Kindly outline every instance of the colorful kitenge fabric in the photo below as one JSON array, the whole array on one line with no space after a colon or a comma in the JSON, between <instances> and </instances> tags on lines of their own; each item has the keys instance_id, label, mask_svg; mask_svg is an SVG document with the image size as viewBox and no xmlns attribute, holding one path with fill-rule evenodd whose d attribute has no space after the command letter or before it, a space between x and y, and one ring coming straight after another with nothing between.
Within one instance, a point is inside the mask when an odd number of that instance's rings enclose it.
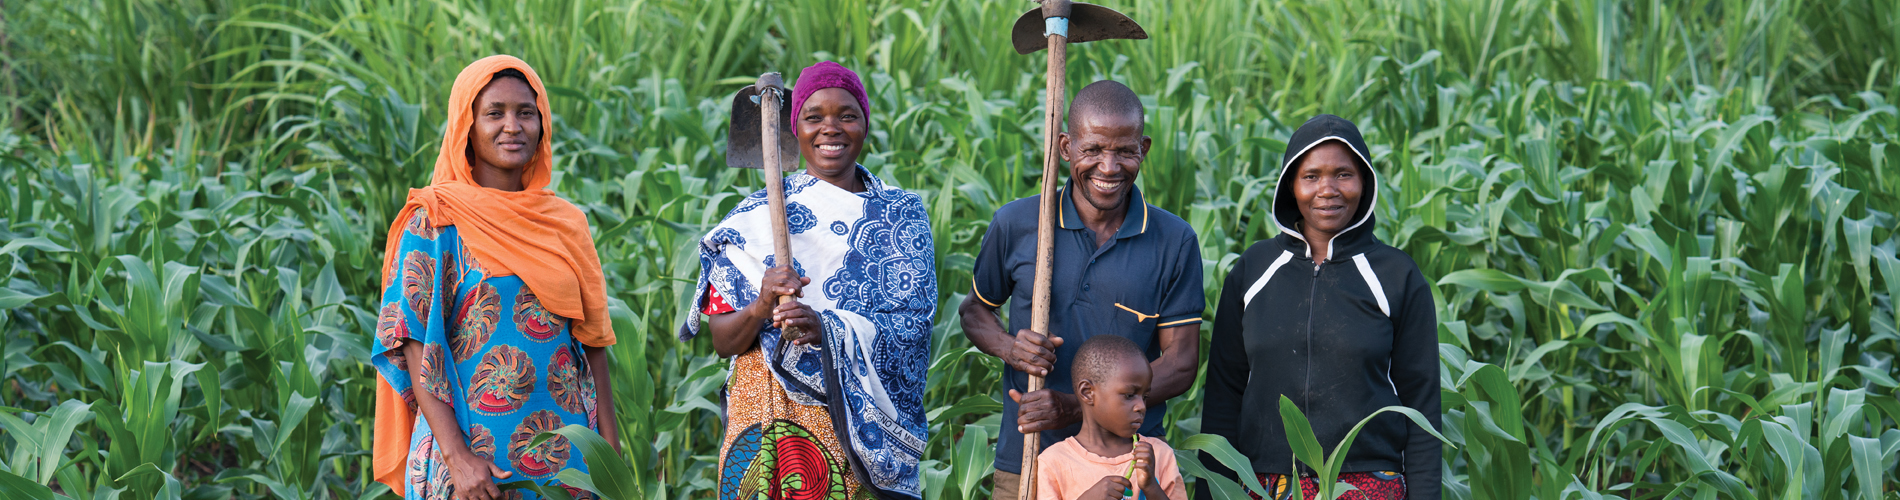
<instances>
[{"instance_id":1,"label":"colorful kitenge fabric","mask_svg":"<svg viewBox=\"0 0 1900 500\"><path fill-rule=\"evenodd\" d=\"M545 484L562 469L586 470L580 450L558 435L537 447L528 447L537 434L576 423L597 429L595 388L579 344L569 332L569 320L548 312L518 276L491 277L463 246L454 226L431 227L426 210L417 210L402 233L400 269L386 284L372 348L372 364L413 409L416 391L423 391L450 406L471 451L515 474L507 481L534 480ZM429 500L454 498L447 468L426 418L416 418L402 497ZM412 387L408 361L400 347L403 339L422 343L425 358L421 360L423 387ZM532 498L532 494L514 490L508 496ZM583 490L571 490L580 498L593 497Z\"/></svg>"},{"instance_id":2,"label":"colorful kitenge fabric","mask_svg":"<svg viewBox=\"0 0 1900 500\"><path fill-rule=\"evenodd\" d=\"M1379 472L1349 472L1340 474L1338 481L1353 485L1358 490L1347 492L1340 496L1340 500L1404 500L1407 494L1403 475L1396 472L1381 471ZM1258 478L1261 483L1271 494L1271 500L1295 500L1286 476L1279 474L1259 473ZM1301 500L1315 500L1318 490L1317 480L1313 477L1300 477ZM1262 500L1260 496L1250 492L1250 496L1256 500Z\"/></svg>"},{"instance_id":3,"label":"colorful kitenge fabric","mask_svg":"<svg viewBox=\"0 0 1900 500\"><path fill-rule=\"evenodd\" d=\"M760 332L758 348L772 379L790 401L802 406L824 408L848 462L881 497L921 498L919 463L928 432L922 401L937 295L933 240L926 210L918 196L887 185L859 166L858 173L868 190L855 194L803 172L784 178L794 270L811 279L800 301L822 316L824 340L821 345L794 345L781 339L781 331L768 325ZM691 304L679 338L690 339L699 332L699 314L713 288L731 307L742 308L759 298L759 283L765 270L776 265L765 194L762 190L746 198L702 240L698 295ZM742 356L734 362L726 448L731 448L754 423L769 435L776 424L767 420L740 422L745 405L759 404L740 382ZM736 491L722 491L721 498L734 498ZM797 421L814 434L810 421Z\"/></svg>"},{"instance_id":4,"label":"colorful kitenge fabric","mask_svg":"<svg viewBox=\"0 0 1900 500\"><path fill-rule=\"evenodd\" d=\"M841 500L872 497L853 472L826 407L803 405L793 401L773 377L762 350L754 349L734 359L728 386L726 438L720 456L719 496L721 500L765 498L779 500Z\"/></svg>"}]
</instances>

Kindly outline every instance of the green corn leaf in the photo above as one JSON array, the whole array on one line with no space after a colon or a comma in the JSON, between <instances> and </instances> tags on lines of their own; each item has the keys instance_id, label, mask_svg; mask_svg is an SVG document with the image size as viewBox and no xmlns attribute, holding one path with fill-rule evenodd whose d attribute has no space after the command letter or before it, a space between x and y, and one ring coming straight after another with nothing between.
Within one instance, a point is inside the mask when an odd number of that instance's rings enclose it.
<instances>
[{"instance_id":1,"label":"green corn leaf","mask_svg":"<svg viewBox=\"0 0 1900 500\"><path fill-rule=\"evenodd\" d=\"M383 497L387 495L393 494L391 489L386 485L379 482L372 481L364 488L363 493L356 497L356 500L375 500Z\"/></svg>"},{"instance_id":2,"label":"green corn leaf","mask_svg":"<svg viewBox=\"0 0 1900 500\"><path fill-rule=\"evenodd\" d=\"M1323 470L1326 466L1325 453L1318 443L1310 423L1297 405L1283 394L1280 400L1280 414L1285 428L1286 438L1291 446L1295 458L1316 470ZM1285 472L1290 477L1299 477L1297 467L1296 470Z\"/></svg>"},{"instance_id":3,"label":"green corn leaf","mask_svg":"<svg viewBox=\"0 0 1900 500\"><path fill-rule=\"evenodd\" d=\"M0 428L4 428L17 443L7 459L7 466L0 469L37 476L31 469L37 467L36 455L44 446L44 437L43 426L38 426L28 423L12 413L19 410L10 408L0 411Z\"/></svg>"},{"instance_id":4,"label":"green corn leaf","mask_svg":"<svg viewBox=\"0 0 1900 500\"><path fill-rule=\"evenodd\" d=\"M0 287L0 309L10 310L19 308L38 300L49 296L52 294L33 294L16 290L10 288Z\"/></svg>"},{"instance_id":5,"label":"green corn leaf","mask_svg":"<svg viewBox=\"0 0 1900 500\"><path fill-rule=\"evenodd\" d=\"M1861 374L1865 381L1881 387L1892 388L1900 385L1900 381L1896 381L1890 374L1882 370L1862 365L1853 365L1844 368L1852 369Z\"/></svg>"},{"instance_id":6,"label":"green corn leaf","mask_svg":"<svg viewBox=\"0 0 1900 500\"><path fill-rule=\"evenodd\" d=\"M1862 295L1866 300L1862 304L1867 304L1872 300L1871 269L1873 222L1870 217L1863 219L1842 218L1842 232L1850 258Z\"/></svg>"},{"instance_id":7,"label":"green corn leaf","mask_svg":"<svg viewBox=\"0 0 1900 500\"><path fill-rule=\"evenodd\" d=\"M1572 344L1568 341L1556 340L1541 345L1527 356L1517 365L1512 368L1508 378L1513 382L1522 381L1526 373L1544 357L1549 354Z\"/></svg>"},{"instance_id":8,"label":"green corn leaf","mask_svg":"<svg viewBox=\"0 0 1900 500\"><path fill-rule=\"evenodd\" d=\"M163 480L161 488L154 497L155 499L172 500L182 499L183 486L172 474L160 469L153 463L147 462L118 477L115 481L122 484L131 479L151 475L159 476Z\"/></svg>"},{"instance_id":9,"label":"green corn leaf","mask_svg":"<svg viewBox=\"0 0 1900 500\"><path fill-rule=\"evenodd\" d=\"M1624 234L1628 236L1631 244L1641 249L1658 262L1666 273L1673 271L1675 254L1669 245L1650 228L1633 226L1625 226Z\"/></svg>"},{"instance_id":10,"label":"green corn leaf","mask_svg":"<svg viewBox=\"0 0 1900 500\"><path fill-rule=\"evenodd\" d=\"M285 444L291 439L293 434L317 402L317 398L305 396L301 393L292 393L282 412L276 436L272 439L272 450L282 450Z\"/></svg>"},{"instance_id":11,"label":"green corn leaf","mask_svg":"<svg viewBox=\"0 0 1900 500\"><path fill-rule=\"evenodd\" d=\"M944 498L943 491L951 472L951 467L937 460L921 460L919 466L924 498Z\"/></svg>"},{"instance_id":12,"label":"green corn leaf","mask_svg":"<svg viewBox=\"0 0 1900 500\"><path fill-rule=\"evenodd\" d=\"M1185 454L1179 454L1176 458L1185 475L1207 483L1210 493L1216 494L1216 498L1228 498L1232 499L1249 498L1248 489L1235 481L1208 469L1196 457ZM1259 482L1256 477L1254 482Z\"/></svg>"},{"instance_id":13,"label":"green corn leaf","mask_svg":"<svg viewBox=\"0 0 1900 500\"><path fill-rule=\"evenodd\" d=\"M1688 428L1673 420L1658 418L1647 418L1670 442L1675 444L1692 472L1737 498L1750 499L1756 498L1737 478L1724 471L1716 469L1704 452L1699 441Z\"/></svg>"},{"instance_id":14,"label":"green corn leaf","mask_svg":"<svg viewBox=\"0 0 1900 500\"><path fill-rule=\"evenodd\" d=\"M0 255L12 255L21 248L31 248L47 252L58 253L71 252L72 250L53 242L42 236L20 238L12 240L0 247Z\"/></svg>"},{"instance_id":15,"label":"green corn leaf","mask_svg":"<svg viewBox=\"0 0 1900 500\"><path fill-rule=\"evenodd\" d=\"M1860 498L1871 499L1879 498L1883 481L1887 473L1885 465L1886 461L1880 450L1881 440L1849 435L1848 437L1852 457L1853 473Z\"/></svg>"},{"instance_id":16,"label":"green corn leaf","mask_svg":"<svg viewBox=\"0 0 1900 500\"><path fill-rule=\"evenodd\" d=\"M927 419L933 424L940 424L951 420L963 415L974 413L984 414L997 412L1002 409L1002 404L987 395L972 395L959 402L955 405L947 408L941 408L933 410L927 415Z\"/></svg>"},{"instance_id":17,"label":"green corn leaf","mask_svg":"<svg viewBox=\"0 0 1900 500\"><path fill-rule=\"evenodd\" d=\"M79 425L92 418L91 404L68 399L54 409L44 429L44 438L41 443L40 460L41 483L49 483L58 466L65 456L65 450L71 437Z\"/></svg>"},{"instance_id":18,"label":"green corn leaf","mask_svg":"<svg viewBox=\"0 0 1900 500\"><path fill-rule=\"evenodd\" d=\"M566 477L557 477L567 484L600 494L603 498L616 500L640 498L640 490L634 481L636 476L627 461L603 438L593 430L581 425L568 425L550 432L543 432L537 435L531 443L530 448L538 446L557 435L570 441L582 455L588 466L590 472L584 475L577 472ZM568 482L573 478L577 482Z\"/></svg>"},{"instance_id":19,"label":"green corn leaf","mask_svg":"<svg viewBox=\"0 0 1900 500\"><path fill-rule=\"evenodd\" d=\"M951 478L965 498L977 498L976 491L983 478L992 474L995 452L990 440L988 428L980 425L963 426L963 435L957 442L955 447L957 460L953 464Z\"/></svg>"},{"instance_id":20,"label":"green corn leaf","mask_svg":"<svg viewBox=\"0 0 1900 500\"><path fill-rule=\"evenodd\" d=\"M1494 404L1491 410L1496 418L1490 420L1501 426L1500 431L1516 442L1525 442L1519 396L1516 390L1503 370L1495 365L1472 361L1467 363L1465 375L1455 383L1455 387L1464 388L1464 392L1469 399L1476 401L1486 401Z\"/></svg>"},{"instance_id":21,"label":"green corn leaf","mask_svg":"<svg viewBox=\"0 0 1900 500\"><path fill-rule=\"evenodd\" d=\"M1503 272L1492 269L1469 269L1450 273L1439 279L1436 284L1440 286L1453 285L1458 285L1495 293L1505 293L1523 290L1527 287L1522 280Z\"/></svg>"},{"instance_id":22,"label":"green corn leaf","mask_svg":"<svg viewBox=\"0 0 1900 500\"><path fill-rule=\"evenodd\" d=\"M53 500L55 494L48 487L6 471L0 471L0 495L10 499L35 500Z\"/></svg>"},{"instance_id":23,"label":"green corn leaf","mask_svg":"<svg viewBox=\"0 0 1900 500\"><path fill-rule=\"evenodd\" d=\"M1784 468L1785 486L1781 494L1783 498L1798 498L1806 488L1806 481L1809 477L1806 471L1819 464L1809 464L1808 457L1812 455L1818 459L1818 452L1802 440L1785 424L1779 421L1781 417L1771 421L1763 421L1762 428L1765 439L1780 458Z\"/></svg>"},{"instance_id":24,"label":"green corn leaf","mask_svg":"<svg viewBox=\"0 0 1900 500\"><path fill-rule=\"evenodd\" d=\"M1359 432L1377 416L1389 411L1404 414L1413 423L1445 443L1446 447L1457 448L1442 436L1421 413L1414 409L1402 406L1388 406L1376 411L1359 421L1354 426L1334 449L1333 454L1319 462L1308 462L1309 464L1319 463L1319 476L1315 481L1320 485L1319 498L1334 498L1343 491L1337 490L1338 484L1335 480L1339 475L1349 451ZM1290 428L1292 419L1284 417L1290 407L1297 415L1297 407L1286 397L1282 395L1282 408L1283 420L1289 421ZM1306 425L1305 418L1301 415L1300 424ZM1306 432L1311 435L1310 426ZM1287 477L1298 477L1294 475Z\"/></svg>"},{"instance_id":25,"label":"green corn leaf","mask_svg":"<svg viewBox=\"0 0 1900 500\"><path fill-rule=\"evenodd\" d=\"M1219 463L1235 473L1241 479L1236 485L1244 484L1249 490L1265 495L1266 489L1258 481L1257 473L1252 466L1251 460L1240 454L1224 436L1213 434L1193 434L1170 445L1177 450L1192 450L1212 455Z\"/></svg>"}]
</instances>

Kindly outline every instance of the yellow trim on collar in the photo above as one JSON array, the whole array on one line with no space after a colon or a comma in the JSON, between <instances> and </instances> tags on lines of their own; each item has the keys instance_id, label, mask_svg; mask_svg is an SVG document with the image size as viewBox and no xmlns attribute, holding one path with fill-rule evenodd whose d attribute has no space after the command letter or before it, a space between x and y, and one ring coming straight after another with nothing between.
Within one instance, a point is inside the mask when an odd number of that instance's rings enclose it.
<instances>
[{"instance_id":1,"label":"yellow trim on collar","mask_svg":"<svg viewBox=\"0 0 1900 500\"><path fill-rule=\"evenodd\" d=\"M1139 234L1145 234L1146 228L1148 224L1149 218L1149 213L1148 206L1144 201L1143 206L1143 223L1142 228Z\"/></svg>"},{"instance_id":2,"label":"yellow trim on collar","mask_svg":"<svg viewBox=\"0 0 1900 500\"><path fill-rule=\"evenodd\" d=\"M1057 194L1059 198L1056 200L1058 205L1057 209L1059 222L1059 227L1063 229L1069 229L1066 224L1066 212L1068 211L1063 209L1066 204L1072 202L1067 193L1067 188L1059 189Z\"/></svg>"}]
</instances>

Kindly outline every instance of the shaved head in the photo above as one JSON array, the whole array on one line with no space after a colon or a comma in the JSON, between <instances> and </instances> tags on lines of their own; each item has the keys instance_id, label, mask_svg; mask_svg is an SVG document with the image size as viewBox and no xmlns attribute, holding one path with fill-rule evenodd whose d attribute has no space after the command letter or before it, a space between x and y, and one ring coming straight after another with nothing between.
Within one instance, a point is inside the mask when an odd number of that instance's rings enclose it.
<instances>
[{"instance_id":1,"label":"shaved head","mask_svg":"<svg viewBox=\"0 0 1900 500\"><path fill-rule=\"evenodd\" d=\"M1086 340L1078 349L1073 362L1071 376L1074 381L1088 380L1100 385L1123 369L1134 367L1146 369L1148 360L1140 348L1129 339L1114 335L1095 335Z\"/></svg>"},{"instance_id":2,"label":"shaved head","mask_svg":"<svg viewBox=\"0 0 1900 500\"><path fill-rule=\"evenodd\" d=\"M1140 128L1145 120L1145 110L1138 96L1130 89L1121 83L1109 80L1102 80L1090 84L1078 91L1068 110L1067 131L1075 132L1076 123L1084 118L1103 119L1123 119L1130 120Z\"/></svg>"}]
</instances>

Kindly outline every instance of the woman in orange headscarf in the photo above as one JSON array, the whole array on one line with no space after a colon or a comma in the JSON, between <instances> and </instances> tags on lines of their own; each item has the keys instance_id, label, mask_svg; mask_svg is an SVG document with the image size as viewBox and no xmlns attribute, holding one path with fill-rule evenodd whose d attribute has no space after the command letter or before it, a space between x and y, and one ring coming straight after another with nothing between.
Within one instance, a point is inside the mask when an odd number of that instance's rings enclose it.
<instances>
[{"instance_id":1,"label":"woman in orange headscarf","mask_svg":"<svg viewBox=\"0 0 1900 500\"><path fill-rule=\"evenodd\" d=\"M374 477L410 499L482 500L502 497L497 482L547 479L566 468L586 470L578 449L560 436L530 448L535 435L571 424L588 425L619 446L604 347L616 342L606 310L603 275L584 213L546 188L551 179L551 124L547 94L534 70L518 58L498 54L472 63L456 79L448 106L449 118L430 186L413 190L390 229L383 275L384 292L371 353L380 378L374 440ZM592 495L570 488L577 498Z\"/></svg>"}]
</instances>

